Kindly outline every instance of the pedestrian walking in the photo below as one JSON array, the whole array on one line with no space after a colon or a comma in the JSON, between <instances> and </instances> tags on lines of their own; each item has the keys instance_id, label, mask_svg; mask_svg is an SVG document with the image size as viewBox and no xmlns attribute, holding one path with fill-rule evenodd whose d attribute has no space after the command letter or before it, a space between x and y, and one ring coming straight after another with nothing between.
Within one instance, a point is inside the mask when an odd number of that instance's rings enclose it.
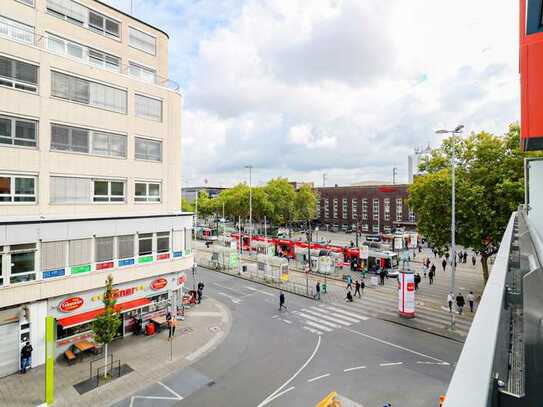
<instances>
[{"instance_id":1,"label":"pedestrian walking","mask_svg":"<svg viewBox=\"0 0 543 407\"><path fill-rule=\"evenodd\" d=\"M353 297L350 290L347 290L347 293L345 298L346 302L353 302Z\"/></svg>"},{"instance_id":2,"label":"pedestrian walking","mask_svg":"<svg viewBox=\"0 0 543 407\"><path fill-rule=\"evenodd\" d=\"M366 283L362 280L360 285L361 289L361 292L364 292L365 284Z\"/></svg>"},{"instance_id":3,"label":"pedestrian walking","mask_svg":"<svg viewBox=\"0 0 543 407\"><path fill-rule=\"evenodd\" d=\"M416 273L414 277L415 289L416 290L420 289L419 288L419 285L421 281L421 279L420 274Z\"/></svg>"},{"instance_id":4,"label":"pedestrian walking","mask_svg":"<svg viewBox=\"0 0 543 407\"><path fill-rule=\"evenodd\" d=\"M22 348L21 353L21 373L24 374L26 373L31 364L31 356L33 349L33 348L30 343L31 342L26 342L25 346Z\"/></svg>"},{"instance_id":5,"label":"pedestrian walking","mask_svg":"<svg viewBox=\"0 0 543 407\"><path fill-rule=\"evenodd\" d=\"M473 314L474 307L474 303L475 297L473 293L473 291L469 291L471 292L467 295L468 302L470 307L470 310Z\"/></svg>"},{"instance_id":6,"label":"pedestrian walking","mask_svg":"<svg viewBox=\"0 0 543 407\"><path fill-rule=\"evenodd\" d=\"M475 267L476 265L476 259L475 255L472 255L471 259L472 263L472 266Z\"/></svg>"},{"instance_id":7,"label":"pedestrian walking","mask_svg":"<svg viewBox=\"0 0 543 407\"><path fill-rule=\"evenodd\" d=\"M347 277L347 287L345 288L349 289L347 290L352 289L352 278L349 274Z\"/></svg>"},{"instance_id":8,"label":"pedestrian walking","mask_svg":"<svg viewBox=\"0 0 543 407\"><path fill-rule=\"evenodd\" d=\"M447 263L446 259L443 259L442 264L443 271L445 272L447 264Z\"/></svg>"},{"instance_id":9,"label":"pedestrian walking","mask_svg":"<svg viewBox=\"0 0 543 407\"><path fill-rule=\"evenodd\" d=\"M430 271L433 272L434 277L436 272L436 267L432 262L431 268L430 266Z\"/></svg>"},{"instance_id":10,"label":"pedestrian walking","mask_svg":"<svg viewBox=\"0 0 543 407\"><path fill-rule=\"evenodd\" d=\"M355 286L355 291L354 296L356 296L358 292L359 299L360 297L361 299L361 294L360 290L361 286L359 281L357 280L356 279Z\"/></svg>"},{"instance_id":11,"label":"pedestrian walking","mask_svg":"<svg viewBox=\"0 0 543 407\"><path fill-rule=\"evenodd\" d=\"M423 267L423 275L425 279L427 278L428 268L426 264L424 264Z\"/></svg>"},{"instance_id":12,"label":"pedestrian walking","mask_svg":"<svg viewBox=\"0 0 543 407\"><path fill-rule=\"evenodd\" d=\"M434 249L432 249L432 251L434 255L434 257L437 257L437 251Z\"/></svg>"},{"instance_id":13,"label":"pedestrian walking","mask_svg":"<svg viewBox=\"0 0 543 407\"><path fill-rule=\"evenodd\" d=\"M422 252L422 248L419 244L418 246L418 252L421 253Z\"/></svg>"},{"instance_id":14,"label":"pedestrian walking","mask_svg":"<svg viewBox=\"0 0 543 407\"><path fill-rule=\"evenodd\" d=\"M287 306L285 304L285 296L283 292L282 291L280 292L279 301L280 302L279 311L280 311L284 308L286 310L287 310Z\"/></svg>"},{"instance_id":15,"label":"pedestrian walking","mask_svg":"<svg viewBox=\"0 0 543 407\"><path fill-rule=\"evenodd\" d=\"M385 283L385 278L386 274L384 270L380 270L379 274L380 280L380 285L384 285Z\"/></svg>"},{"instance_id":16,"label":"pedestrian walking","mask_svg":"<svg viewBox=\"0 0 543 407\"><path fill-rule=\"evenodd\" d=\"M459 293L456 298L456 302L458 309L460 315L461 315L463 310L463 306L465 305L465 300L462 294L460 293Z\"/></svg>"},{"instance_id":17,"label":"pedestrian walking","mask_svg":"<svg viewBox=\"0 0 543 407\"><path fill-rule=\"evenodd\" d=\"M173 318L170 318L169 322L168 320L169 334L168 340L170 340L174 337L176 328L177 320L174 316Z\"/></svg>"},{"instance_id":18,"label":"pedestrian walking","mask_svg":"<svg viewBox=\"0 0 543 407\"><path fill-rule=\"evenodd\" d=\"M467 259L468 255L466 251L464 251L463 256L463 263L466 263L467 261Z\"/></svg>"},{"instance_id":19,"label":"pedestrian walking","mask_svg":"<svg viewBox=\"0 0 543 407\"><path fill-rule=\"evenodd\" d=\"M452 292L450 292L447 297L447 300L450 312L452 312L453 303L454 301L454 297Z\"/></svg>"},{"instance_id":20,"label":"pedestrian walking","mask_svg":"<svg viewBox=\"0 0 543 407\"><path fill-rule=\"evenodd\" d=\"M432 285L434 280L435 271L434 271L431 269L428 275L429 277L429 284Z\"/></svg>"},{"instance_id":21,"label":"pedestrian walking","mask_svg":"<svg viewBox=\"0 0 543 407\"><path fill-rule=\"evenodd\" d=\"M315 298L316 300L320 300L321 299L320 294L321 289L319 280L316 284L316 288L315 286L316 291Z\"/></svg>"},{"instance_id":22,"label":"pedestrian walking","mask_svg":"<svg viewBox=\"0 0 543 407\"><path fill-rule=\"evenodd\" d=\"M197 303L200 304L201 302L201 298L202 300L203 293L202 289L199 288L197 291Z\"/></svg>"}]
</instances>

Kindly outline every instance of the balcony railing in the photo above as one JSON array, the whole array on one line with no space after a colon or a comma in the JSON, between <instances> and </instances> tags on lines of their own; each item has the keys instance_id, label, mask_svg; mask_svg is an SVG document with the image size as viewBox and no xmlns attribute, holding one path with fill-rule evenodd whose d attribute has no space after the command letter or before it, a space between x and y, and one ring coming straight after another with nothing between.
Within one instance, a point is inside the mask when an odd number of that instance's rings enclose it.
<instances>
[{"instance_id":1,"label":"balcony railing","mask_svg":"<svg viewBox=\"0 0 543 407\"><path fill-rule=\"evenodd\" d=\"M73 57L56 52L48 47L48 36L40 35L36 34L31 27L19 23L4 17L0 15L0 36L13 41L40 48L52 53L68 58L93 67L97 67L112 72L117 72L121 74L126 75L133 79L139 80L146 83L153 83L159 86L167 88L176 91L180 90L179 84L171 79L155 75L153 80L140 78L130 74L130 66L125 64L120 64L117 69L113 69L104 63L104 67L98 66L96 62L89 58L82 52L82 58Z\"/></svg>"}]
</instances>

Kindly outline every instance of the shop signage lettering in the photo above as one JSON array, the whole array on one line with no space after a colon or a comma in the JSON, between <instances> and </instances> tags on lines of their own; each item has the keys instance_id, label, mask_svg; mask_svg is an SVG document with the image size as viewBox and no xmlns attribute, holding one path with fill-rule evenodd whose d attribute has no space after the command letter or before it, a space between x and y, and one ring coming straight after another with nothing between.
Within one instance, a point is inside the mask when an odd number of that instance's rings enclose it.
<instances>
[{"instance_id":1,"label":"shop signage lettering","mask_svg":"<svg viewBox=\"0 0 543 407\"><path fill-rule=\"evenodd\" d=\"M81 297L71 297L64 300L60 303L58 307L59 311L66 313L68 313L78 309L79 308L83 305L84 301Z\"/></svg>"},{"instance_id":2,"label":"shop signage lettering","mask_svg":"<svg viewBox=\"0 0 543 407\"><path fill-rule=\"evenodd\" d=\"M162 289L167 286L168 283L166 279L161 277L156 279L151 283L151 285L150 286L152 290L158 290Z\"/></svg>"},{"instance_id":3,"label":"shop signage lettering","mask_svg":"<svg viewBox=\"0 0 543 407\"><path fill-rule=\"evenodd\" d=\"M170 255L169 253L162 253L164 254L160 254L157 256L157 260L160 260L169 259Z\"/></svg>"},{"instance_id":4,"label":"shop signage lettering","mask_svg":"<svg viewBox=\"0 0 543 407\"><path fill-rule=\"evenodd\" d=\"M100 270L112 268L114 267L114 262L106 262L102 263L97 263L96 266L96 270Z\"/></svg>"},{"instance_id":5,"label":"shop signage lettering","mask_svg":"<svg viewBox=\"0 0 543 407\"><path fill-rule=\"evenodd\" d=\"M65 270L64 268L62 269L51 270L43 272L43 277L44 279L63 276L65 275Z\"/></svg>"},{"instance_id":6,"label":"shop signage lettering","mask_svg":"<svg viewBox=\"0 0 543 407\"><path fill-rule=\"evenodd\" d=\"M113 289L112 294L114 299L131 296L135 294L136 292L145 290L145 287L142 285L139 286L120 289ZM90 300L94 302L99 301L101 302L103 299L103 294L97 294L99 295L92 296Z\"/></svg>"},{"instance_id":7,"label":"shop signage lettering","mask_svg":"<svg viewBox=\"0 0 543 407\"><path fill-rule=\"evenodd\" d=\"M138 264L148 263L153 261L153 257L151 254L150 256L146 256L138 258Z\"/></svg>"},{"instance_id":8,"label":"shop signage lettering","mask_svg":"<svg viewBox=\"0 0 543 407\"><path fill-rule=\"evenodd\" d=\"M132 258L128 259L126 259L120 260L118 262L118 266L121 267L132 265L135 263L134 259Z\"/></svg>"},{"instance_id":9,"label":"shop signage lettering","mask_svg":"<svg viewBox=\"0 0 543 407\"><path fill-rule=\"evenodd\" d=\"M90 272L91 270L91 265L89 264L85 265L83 265L72 267L71 268L71 274L77 274L81 273Z\"/></svg>"},{"instance_id":10,"label":"shop signage lettering","mask_svg":"<svg viewBox=\"0 0 543 407\"><path fill-rule=\"evenodd\" d=\"M174 258L181 257L183 256L183 252L181 251L175 251L174 250L173 255Z\"/></svg>"},{"instance_id":11,"label":"shop signage lettering","mask_svg":"<svg viewBox=\"0 0 543 407\"><path fill-rule=\"evenodd\" d=\"M398 188L388 187L383 186L378 188L379 192L387 193L396 192Z\"/></svg>"}]
</instances>

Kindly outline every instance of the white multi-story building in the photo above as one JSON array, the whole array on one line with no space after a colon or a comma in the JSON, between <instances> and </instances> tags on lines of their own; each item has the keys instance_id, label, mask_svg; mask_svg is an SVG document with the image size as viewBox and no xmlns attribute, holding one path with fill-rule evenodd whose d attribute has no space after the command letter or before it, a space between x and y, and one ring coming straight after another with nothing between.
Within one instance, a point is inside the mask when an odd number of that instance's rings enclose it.
<instances>
[{"instance_id":1,"label":"white multi-story building","mask_svg":"<svg viewBox=\"0 0 543 407\"><path fill-rule=\"evenodd\" d=\"M413 183L414 177L420 174L419 167L420 163L425 159L430 157L432 152L430 145L425 148L415 148L414 153L408 156L408 182L409 184Z\"/></svg>"},{"instance_id":2,"label":"white multi-story building","mask_svg":"<svg viewBox=\"0 0 543 407\"><path fill-rule=\"evenodd\" d=\"M191 237L191 215L180 213L181 161L181 95L173 82L168 80L168 37L165 32L96 0L1 0L0 18L0 377L18 371L20 347L28 340L34 347L32 366L44 363L45 316L54 316L57 322L57 351L60 356L74 342L90 336L90 323L102 309L101 295L107 275L113 275L118 309L124 318L119 336L129 335L136 315L145 320L166 312L166 308L176 304L185 278L184 271L192 268Z\"/></svg>"}]
</instances>

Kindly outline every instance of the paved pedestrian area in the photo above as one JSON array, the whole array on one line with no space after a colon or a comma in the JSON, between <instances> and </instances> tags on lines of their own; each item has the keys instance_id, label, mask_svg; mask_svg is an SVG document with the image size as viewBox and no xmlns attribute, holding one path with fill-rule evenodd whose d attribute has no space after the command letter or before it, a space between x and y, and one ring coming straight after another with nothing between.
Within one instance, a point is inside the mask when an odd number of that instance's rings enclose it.
<instances>
[{"instance_id":1,"label":"paved pedestrian area","mask_svg":"<svg viewBox=\"0 0 543 407\"><path fill-rule=\"evenodd\" d=\"M448 309L447 298L450 288L450 264L444 272L441 264L442 258L434 256L430 249L423 249L421 253L417 252L416 256L410 265L415 272L419 272L422 280L416 293L416 317L412 319L406 319L399 316L398 309L398 284L395 278L386 279L383 286L379 285L372 287L369 275L364 279L366 286L361 297L355 297L354 302L347 305L366 317L373 317L441 335L463 342L469 331L475 312L471 313L466 303L462 316L454 309L455 323L455 331L450 331L451 314ZM477 300L481 295L484 287L480 262L472 267L471 254L467 264L459 263L456 270L456 287L467 299L467 294L472 290ZM307 277L308 291L313 292L317 281L327 284L327 293L322 293L320 303L335 304L345 304L346 285L342 280L327 278L316 274L312 274ZM422 262L426 257L437 267L433 285L429 285L429 279L424 277L422 269ZM291 270L289 274L289 281L301 285L306 285L306 273ZM198 261L202 263L201 258L211 257L211 249L206 249L202 242L195 242ZM341 274L350 274L353 279L353 295L354 293L354 281L362 279L362 274L345 268ZM243 261L248 262L249 258Z\"/></svg>"},{"instance_id":2,"label":"paved pedestrian area","mask_svg":"<svg viewBox=\"0 0 543 407\"><path fill-rule=\"evenodd\" d=\"M130 336L121 340L114 341L109 348L115 359L131 367L133 372L81 395L75 390L74 385L89 378L90 358L70 365L60 358L56 364L55 377L55 406L108 406L129 397L128 405L139 406L136 402L130 403L130 396L141 389L151 385L162 391L157 395L179 400L178 396L168 390L167 379L173 372L186 367L217 347L228 334L231 326L231 312L221 303L213 299L204 298L202 303L186 311L185 320L178 323L174 342L168 341L168 333L166 329L151 337L143 336ZM43 403L44 395L44 366L40 366L23 375L17 374L0 379L0 406L18 407L37 406ZM147 401L145 405L154 405L144 398L135 401ZM170 362L170 353L173 348L173 358ZM170 394L164 396L163 392Z\"/></svg>"}]
</instances>

